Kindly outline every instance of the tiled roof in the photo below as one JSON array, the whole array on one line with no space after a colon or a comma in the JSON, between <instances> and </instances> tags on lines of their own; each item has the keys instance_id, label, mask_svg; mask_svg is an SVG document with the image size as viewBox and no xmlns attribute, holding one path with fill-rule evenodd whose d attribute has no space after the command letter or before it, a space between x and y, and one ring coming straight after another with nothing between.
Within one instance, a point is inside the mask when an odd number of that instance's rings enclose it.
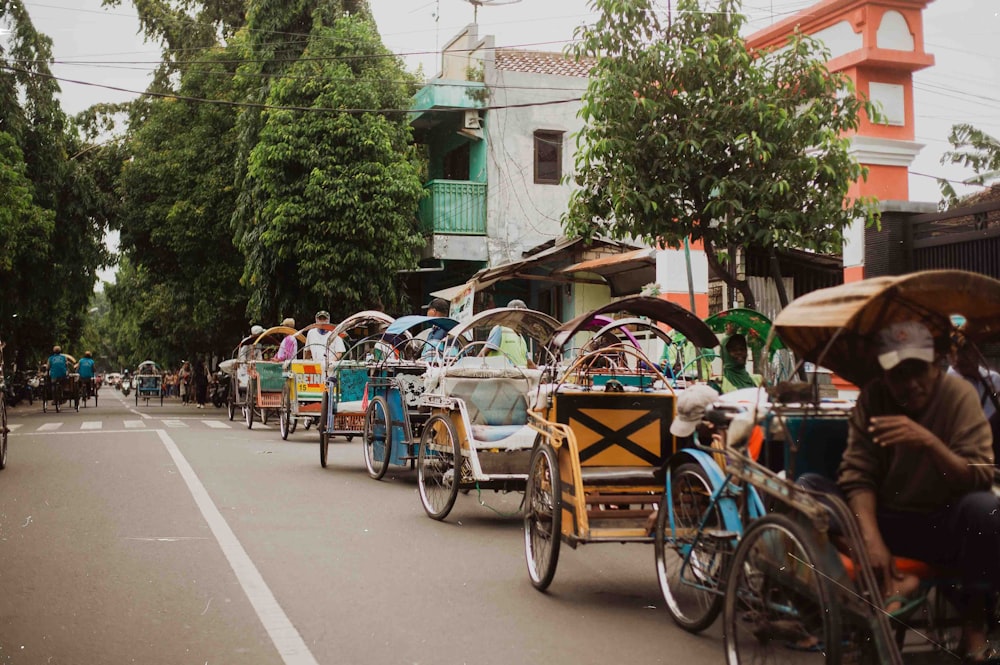
<instances>
[{"instance_id":1,"label":"tiled roof","mask_svg":"<svg viewBox=\"0 0 1000 665\"><path fill-rule=\"evenodd\" d=\"M578 62L574 57L552 52L528 51L509 49L497 49L495 55L495 65L497 69L502 70L551 75L583 77L588 77L595 62L593 59L582 59Z\"/></svg>"}]
</instances>

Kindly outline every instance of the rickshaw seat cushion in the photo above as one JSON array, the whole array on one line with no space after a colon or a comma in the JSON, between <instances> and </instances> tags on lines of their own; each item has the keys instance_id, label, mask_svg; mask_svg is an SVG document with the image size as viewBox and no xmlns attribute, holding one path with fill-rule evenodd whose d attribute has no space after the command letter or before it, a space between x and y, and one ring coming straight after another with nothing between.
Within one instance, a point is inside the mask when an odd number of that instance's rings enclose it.
<instances>
[{"instance_id":1,"label":"rickshaw seat cushion","mask_svg":"<svg viewBox=\"0 0 1000 665\"><path fill-rule=\"evenodd\" d=\"M535 431L526 425L472 425L472 437L476 443L485 444L503 444L496 446L486 446L489 447L502 447L508 449L518 449L531 448L537 435Z\"/></svg>"},{"instance_id":2,"label":"rickshaw seat cushion","mask_svg":"<svg viewBox=\"0 0 1000 665\"><path fill-rule=\"evenodd\" d=\"M526 381L513 378L494 378L490 379L457 377L447 375L441 378L441 387L444 394L464 400L471 425L502 426L521 426L527 424Z\"/></svg>"},{"instance_id":3,"label":"rickshaw seat cushion","mask_svg":"<svg viewBox=\"0 0 1000 665\"><path fill-rule=\"evenodd\" d=\"M666 466L648 467L622 467L582 466L581 471L581 477L585 485L592 486L602 486L625 485L631 486L652 485L661 485L665 483L666 473Z\"/></svg>"},{"instance_id":4,"label":"rickshaw seat cushion","mask_svg":"<svg viewBox=\"0 0 1000 665\"><path fill-rule=\"evenodd\" d=\"M895 556L894 561L897 570L903 574L913 575L924 581L952 579L958 577L958 572L937 566L915 559L905 557ZM856 567L852 559L844 553L839 553L840 559L849 579L855 579L857 572Z\"/></svg>"},{"instance_id":5,"label":"rickshaw seat cushion","mask_svg":"<svg viewBox=\"0 0 1000 665\"><path fill-rule=\"evenodd\" d=\"M359 413L365 413L364 401L360 400L353 400L355 401L339 402L334 402L335 406L334 413L340 414Z\"/></svg>"}]
</instances>

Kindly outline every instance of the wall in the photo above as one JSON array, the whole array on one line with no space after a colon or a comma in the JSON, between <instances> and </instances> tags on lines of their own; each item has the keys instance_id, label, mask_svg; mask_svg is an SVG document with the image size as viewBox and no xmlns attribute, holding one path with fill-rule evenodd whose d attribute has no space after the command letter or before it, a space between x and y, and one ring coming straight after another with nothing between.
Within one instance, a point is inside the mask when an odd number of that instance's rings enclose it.
<instances>
[{"instance_id":1,"label":"wall","mask_svg":"<svg viewBox=\"0 0 1000 665\"><path fill-rule=\"evenodd\" d=\"M502 108L488 111L485 124L488 144L488 217L487 226L490 266L521 260L524 251L562 234L560 219L567 209L571 188L570 184L534 185L534 131L539 130L565 131L562 156L563 172L565 176L572 172L575 141L572 135L582 127L582 121L575 116L581 105L577 102L520 108ZM586 78L533 74L495 69L488 58L485 81L491 94L488 104L492 107L580 98L586 88Z\"/></svg>"}]
</instances>

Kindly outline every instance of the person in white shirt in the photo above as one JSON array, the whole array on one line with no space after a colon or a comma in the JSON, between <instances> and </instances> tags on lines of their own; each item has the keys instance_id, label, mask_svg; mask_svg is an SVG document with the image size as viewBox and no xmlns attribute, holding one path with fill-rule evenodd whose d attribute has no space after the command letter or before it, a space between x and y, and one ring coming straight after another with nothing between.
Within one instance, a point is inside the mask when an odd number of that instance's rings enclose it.
<instances>
[{"instance_id":1,"label":"person in white shirt","mask_svg":"<svg viewBox=\"0 0 1000 665\"><path fill-rule=\"evenodd\" d=\"M306 347L313 361L320 362L325 366L340 360L346 351L346 346L342 338L338 336L332 340L328 337L332 331L321 328L313 328L308 331L306 339ZM315 314L315 324L329 324L330 315L327 311L321 310Z\"/></svg>"}]
</instances>

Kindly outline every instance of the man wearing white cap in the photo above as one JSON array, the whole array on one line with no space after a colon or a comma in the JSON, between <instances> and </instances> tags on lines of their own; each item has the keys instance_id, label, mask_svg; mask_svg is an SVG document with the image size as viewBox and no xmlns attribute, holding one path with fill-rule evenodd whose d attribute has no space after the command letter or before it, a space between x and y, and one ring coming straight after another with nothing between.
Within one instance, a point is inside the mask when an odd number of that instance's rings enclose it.
<instances>
[{"instance_id":1,"label":"man wearing white cap","mask_svg":"<svg viewBox=\"0 0 1000 665\"><path fill-rule=\"evenodd\" d=\"M960 571L964 590L953 598L964 622L961 648L972 662L983 661L986 643L986 593L981 583L1000 591L1000 500L990 492L994 462L990 428L974 390L964 379L947 375L936 362L934 339L926 326L916 320L889 325L878 336L878 361L884 374L864 387L851 415L847 447L838 470L837 484L856 517L873 566L881 579L888 613L900 613L913 602L919 580L894 569L893 556L908 557ZM812 478L805 485L821 489Z\"/></svg>"},{"instance_id":2,"label":"man wearing white cap","mask_svg":"<svg viewBox=\"0 0 1000 665\"><path fill-rule=\"evenodd\" d=\"M346 346L343 340L338 336L332 339L327 338L331 331L321 328L313 328L308 331L306 339L306 346L313 361L322 362L325 366L340 359L346 351ZM330 317L328 311L322 310L315 314L315 324L329 324Z\"/></svg>"}]
</instances>

